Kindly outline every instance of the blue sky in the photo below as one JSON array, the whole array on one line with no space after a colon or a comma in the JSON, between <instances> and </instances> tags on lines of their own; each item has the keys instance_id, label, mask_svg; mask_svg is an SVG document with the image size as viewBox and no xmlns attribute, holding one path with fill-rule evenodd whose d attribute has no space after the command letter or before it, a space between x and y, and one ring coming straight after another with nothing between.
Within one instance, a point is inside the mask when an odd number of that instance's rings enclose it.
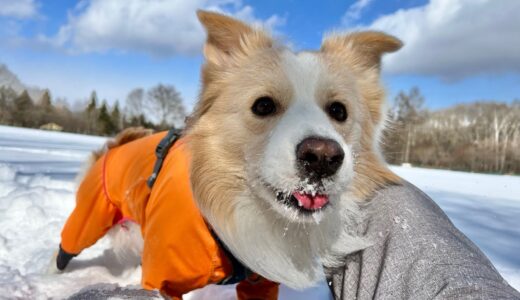
<instances>
[{"instance_id":1,"label":"blue sky","mask_svg":"<svg viewBox=\"0 0 520 300\"><path fill-rule=\"evenodd\" d=\"M6 64L24 83L50 89L55 97L66 97L70 102L85 99L94 88L100 97L112 102L118 99L123 102L130 89L137 87L148 88L160 82L176 85L189 108L196 100L199 84L199 71L202 60L200 53L204 35L195 18L195 9L200 8L211 9L227 13L247 21L262 24L282 40L290 43L295 50L319 48L324 32L367 28L381 30L394 34L405 42L405 47L399 52L384 58L383 77L390 99L399 91L418 86L426 98L426 105L433 110L458 103L489 99L508 102L520 96L520 19L516 15L520 8L520 0L478 0L415 0L301 1L181 0L157 1L135 0L84 0L80 1L52 0L0 0L0 63Z\"/></svg>"}]
</instances>

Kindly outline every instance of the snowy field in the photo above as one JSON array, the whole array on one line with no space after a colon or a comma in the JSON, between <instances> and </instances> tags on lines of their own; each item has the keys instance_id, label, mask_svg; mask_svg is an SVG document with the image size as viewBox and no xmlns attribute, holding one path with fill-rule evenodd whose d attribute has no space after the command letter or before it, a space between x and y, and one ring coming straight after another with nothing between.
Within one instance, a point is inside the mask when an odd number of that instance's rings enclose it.
<instances>
[{"instance_id":1,"label":"snowy field","mask_svg":"<svg viewBox=\"0 0 520 300\"><path fill-rule=\"evenodd\" d=\"M88 153L104 144L103 138L0 126L0 298L38 299L65 298L85 287L95 287L99 290L112 289L117 285L132 288L139 288L140 268L126 268L114 262L113 255L107 248L109 240L102 240L93 247L84 251L78 259L72 261L66 273L60 274L49 274L49 262L58 244L61 227L74 205L75 177ZM414 168L393 167L394 171L426 192L441 206L458 228L471 238L487 255L510 284L520 290L520 177L488 175ZM322 286L301 294L282 286L280 299L330 299L327 288ZM234 291L230 288L216 290L212 287L191 294L185 298L191 300L214 299L233 299Z\"/></svg>"}]
</instances>

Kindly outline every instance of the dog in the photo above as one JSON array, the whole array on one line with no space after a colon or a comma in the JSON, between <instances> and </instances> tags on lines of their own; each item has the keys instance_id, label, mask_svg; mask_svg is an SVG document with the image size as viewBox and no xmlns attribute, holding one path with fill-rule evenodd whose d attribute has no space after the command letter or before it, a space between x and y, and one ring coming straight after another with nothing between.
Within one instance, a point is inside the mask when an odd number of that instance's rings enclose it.
<instances>
[{"instance_id":1,"label":"dog","mask_svg":"<svg viewBox=\"0 0 520 300\"><path fill-rule=\"evenodd\" d=\"M369 31L331 35L325 38L319 51L295 52L279 44L264 31L227 16L199 10L198 17L208 34L204 49L205 63L202 68L202 86L199 99L180 139L170 150L151 190L146 185L146 174L152 174L155 147L167 133L153 134L138 128L122 132L104 151L98 152L78 191L78 205L64 227L58 263L60 270L84 248L92 244L114 225L129 218L139 223L144 240L143 267L143 286L179 298L188 291L210 283L218 283L235 271L229 256L250 271L237 287L239 298L277 299L277 282L299 290L310 287L324 279L323 267L340 266L345 254L364 248L367 244L354 229L362 217L356 207L383 186L400 183L399 178L387 168L379 148L381 132L385 125L385 92L379 80L382 54L397 51L402 45L398 39L380 32ZM163 269L185 258L165 252L169 246L177 250L193 236L193 251L201 253L200 264L193 258L187 258L186 268ZM93 207L107 212L102 221L90 216ZM96 224L95 233L87 238L85 223ZM96 204L82 205L90 199L98 197ZM190 273L191 277L181 276L173 271ZM189 215L188 219L180 217L179 210ZM213 267L210 275L206 269L206 262ZM177 234L177 226L189 234ZM90 208L83 213L79 206ZM118 189L112 185L117 177ZM170 278L183 278L182 283Z\"/></svg>"}]
</instances>

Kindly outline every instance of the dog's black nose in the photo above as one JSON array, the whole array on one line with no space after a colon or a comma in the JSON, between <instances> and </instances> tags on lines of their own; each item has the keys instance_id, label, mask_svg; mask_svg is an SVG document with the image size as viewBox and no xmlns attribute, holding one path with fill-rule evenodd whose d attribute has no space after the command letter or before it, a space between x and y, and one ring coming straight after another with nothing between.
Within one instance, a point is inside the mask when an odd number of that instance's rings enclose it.
<instances>
[{"instance_id":1,"label":"dog's black nose","mask_svg":"<svg viewBox=\"0 0 520 300\"><path fill-rule=\"evenodd\" d=\"M322 178L330 176L336 173L336 172L340 167L343 161L345 155L343 150L339 144L334 140L316 137L310 137L305 139L296 147L296 154L298 163L307 174L313 175Z\"/></svg>"}]
</instances>

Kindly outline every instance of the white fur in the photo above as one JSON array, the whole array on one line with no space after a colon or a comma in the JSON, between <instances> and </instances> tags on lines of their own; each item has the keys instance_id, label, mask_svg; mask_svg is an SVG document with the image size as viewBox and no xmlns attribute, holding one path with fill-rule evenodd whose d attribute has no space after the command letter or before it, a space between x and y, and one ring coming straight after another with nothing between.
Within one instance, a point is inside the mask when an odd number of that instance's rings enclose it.
<instances>
[{"instance_id":1,"label":"white fur","mask_svg":"<svg viewBox=\"0 0 520 300\"><path fill-rule=\"evenodd\" d=\"M365 248L368 244L364 239L358 238L358 222L361 218L358 208L353 201L343 201L334 209L330 209L319 223L295 222L282 217L272 211L265 201L250 201L256 197L247 191L236 200L236 210L240 213L233 217L236 227L226 226L231 222L221 223L209 217L210 223L215 224L214 228L223 241L237 257L242 262L256 272L272 280L283 283L294 289L302 289L311 287L324 280L323 265L332 266L340 265L339 261L347 254Z\"/></svg>"},{"instance_id":2,"label":"white fur","mask_svg":"<svg viewBox=\"0 0 520 300\"><path fill-rule=\"evenodd\" d=\"M295 153L297 145L306 138L312 136L330 139L339 143L345 154L345 158L341 167L333 177L324 181L324 191L329 197L331 203L335 202L353 177L353 155L350 146L346 144L340 134L336 131L329 118L320 106L316 102L316 89L319 84L324 68L315 54L309 53L303 53L296 55L290 52L285 52L282 60L285 72L292 84L295 92L293 102L273 130L265 149L264 154L259 163L251 165L249 173L258 173L251 178L258 178L273 188L289 193L299 188L312 193L315 187L308 184L298 176ZM283 214L285 207L275 200L274 208Z\"/></svg>"},{"instance_id":3,"label":"white fur","mask_svg":"<svg viewBox=\"0 0 520 300\"><path fill-rule=\"evenodd\" d=\"M116 258L121 265L130 267L131 266L137 266L140 264L144 243L140 227L136 222L127 221L122 224L117 224L109 230L108 235L110 238L112 249Z\"/></svg>"},{"instance_id":4,"label":"white fur","mask_svg":"<svg viewBox=\"0 0 520 300\"><path fill-rule=\"evenodd\" d=\"M381 109L381 116L379 122L375 128L373 146L373 150L374 152L380 160L380 161L384 162L385 161L382 150L381 151L381 146L383 139L383 133L386 128L387 128L388 124L388 113L389 109L387 101L383 101Z\"/></svg>"},{"instance_id":5,"label":"white fur","mask_svg":"<svg viewBox=\"0 0 520 300\"><path fill-rule=\"evenodd\" d=\"M329 118L316 101L316 90L325 69L315 54L308 53L296 54L287 51L283 55L282 64L295 92L293 102L276 125L265 142L251 143L246 151L246 166L249 189L243 192L235 201L235 215L232 222L213 219L211 215L207 216L208 220L225 243L240 260L256 272L266 277L297 289L310 287L324 279L323 265L332 266L339 265L338 259L347 253L359 250L367 246L365 241L357 237L357 222L362 218L356 204L348 194L347 187L353 176L353 153L342 137L335 129ZM274 195L272 188L289 192L302 188L310 193L316 188L301 179L296 168L296 147L305 137L316 136L332 139L339 143L345 153L344 162L336 174L324 183L324 188L329 197L330 206L312 215L303 215L297 210L279 202ZM259 147L264 149L261 155L257 155Z\"/></svg>"}]
</instances>

